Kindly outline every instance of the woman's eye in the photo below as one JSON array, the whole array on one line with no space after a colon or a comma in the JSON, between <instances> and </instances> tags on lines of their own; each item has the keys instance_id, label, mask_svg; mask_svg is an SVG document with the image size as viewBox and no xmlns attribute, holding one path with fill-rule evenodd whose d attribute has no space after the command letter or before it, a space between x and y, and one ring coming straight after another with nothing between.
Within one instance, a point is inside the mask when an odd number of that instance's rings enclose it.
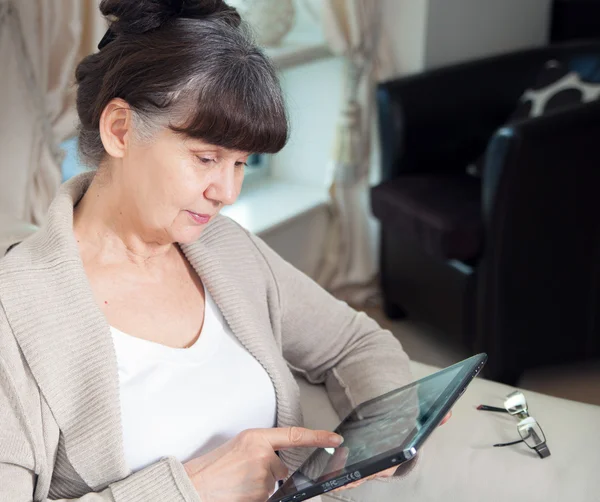
<instances>
[{"instance_id":1,"label":"woman's eye","mask_svg":"<svg viewBox=\"0 0 600 502\"><path fill-rule=\"evenodd\" d=\"M237 167L247 167L247 163L245 162L236 162L235 165Z\"/></svg>"},{"instance_id":2,"label":"woman's eye","mask_svg":"<svg viewBox=\"0 0 600 502\"><path fill-rule=\"evenodd\" d=\"M197 157L199 161L203 164L207 165L212 163L216 161L215 160L211 158L201 157Z\"/></svg>"}]
</instances>

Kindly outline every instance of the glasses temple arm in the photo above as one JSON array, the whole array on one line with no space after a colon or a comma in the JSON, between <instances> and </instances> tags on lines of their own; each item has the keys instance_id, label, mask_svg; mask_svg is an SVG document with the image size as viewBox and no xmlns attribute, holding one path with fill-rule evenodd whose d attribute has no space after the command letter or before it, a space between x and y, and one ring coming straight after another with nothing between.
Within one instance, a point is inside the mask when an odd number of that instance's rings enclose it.
<instances>
[{"instance_id":1,"label":"glasses temple arm","mask_svg":"<svg viewBox=\"0 0 600 502\"><path fill-rule=\"evenodd\" d=\"M522 439L520 440L519 440L507 443L495 444L492 446L497 447L502 447L515 445L521 443L525 441Z\"/></svg>"},{"instance_id":2,"label":"glasses temple arm","mask_svg":"<svg viewBox=\"0 0 600 502\"><path fill-rule=\"evenodd\" d=\"M481 405L477 406L476 410L485 411L500 412L504 413L508 413L508 411L504 408L495 407L481 404L483 405Z\"/></svg>"}]
</instances>

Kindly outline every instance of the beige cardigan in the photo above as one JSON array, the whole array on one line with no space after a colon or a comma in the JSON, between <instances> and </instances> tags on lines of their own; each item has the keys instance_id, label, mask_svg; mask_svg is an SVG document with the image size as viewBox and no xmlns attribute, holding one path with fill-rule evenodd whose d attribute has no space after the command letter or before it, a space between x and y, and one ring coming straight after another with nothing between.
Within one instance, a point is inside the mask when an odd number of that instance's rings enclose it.
<instances>
[{"instance_id":1,"label":"beige cardigan","mask_svg":"<svg viewBox=\"0 0 600 502\"><path fill-rule=\"evenodd\" d=\"M0 502L17 502L73 499L89 502L200 501L180 461L169 456L133 474L126 464L123 449L116 356L106 319L95 302L84 270L72 229L74 204L83 196L92 178L82 174L64 185L51 206L45 226L0 259ZM302 424L298 388L291 370L298 371L312 383L325 382L332 403L341 416L359 403L410 381L408 359L397 340L362 313L358 313L333 297L274 253L267 245L229 219L219 216L209 224L198 241L181 248L214 298L236 337L263 366L273 382L277 399L277 426L284 427ZM296 469L307 455L306 449L281 451L280 456L290 469Z\"/></svg>"}]
</instances>

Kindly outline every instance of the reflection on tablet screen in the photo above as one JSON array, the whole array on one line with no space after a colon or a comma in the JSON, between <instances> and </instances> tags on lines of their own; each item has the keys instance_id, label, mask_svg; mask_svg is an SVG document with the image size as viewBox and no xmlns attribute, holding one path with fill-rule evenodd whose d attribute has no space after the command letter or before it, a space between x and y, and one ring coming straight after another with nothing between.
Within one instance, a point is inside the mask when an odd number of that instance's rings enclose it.
<instances>
[{"instance_id":1,"label":"reflection on tablet screen","mask_svg":"<svg viewBox=\"0 0 600 502\"><path fill-rule=\"evenodd\" d=\"M438 373L432 377L393 392L360 406L348 417L340 425L335 431L344 437L344 442L340 448L317 449L294 475L293 480L297 489L302 490L311 486L316 482L322 482L347 472L351 474L358 464L383 454L389 454L395 450L399 453L412 445L419 431L432 417L439 407L450 395L454 386L450 385L463 367L459 365Z\"/></svg>"}]
</instances>

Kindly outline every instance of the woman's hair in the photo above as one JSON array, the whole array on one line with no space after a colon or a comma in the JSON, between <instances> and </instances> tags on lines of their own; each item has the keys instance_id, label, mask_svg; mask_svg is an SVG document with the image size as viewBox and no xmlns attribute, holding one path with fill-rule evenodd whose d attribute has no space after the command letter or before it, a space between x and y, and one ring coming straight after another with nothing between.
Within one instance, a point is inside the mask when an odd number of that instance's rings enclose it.
<instances>
[{"instance_id":1,"label":"woman's hair","mask_svg":"<svg viewBox=\"0 0 600 502\"><path fill-rule=\"evenodd\" d=\"M79 136L80 153L85 162L97 167L106 155L99 132L100 117L104 109L113 98L122 98L133 110L135 129L142 138L149 140L157 129L165 126L178 133L229 149L260 153L274 153L282 149L288 139L288 121L280 85L272 63L254 43L249 30L236 11L221 0L101 0L100 9L110 22L110 29L100 46L100 50L82 60L76 71L78 115L80 119Z\"/></svg>"}]
</instances>

